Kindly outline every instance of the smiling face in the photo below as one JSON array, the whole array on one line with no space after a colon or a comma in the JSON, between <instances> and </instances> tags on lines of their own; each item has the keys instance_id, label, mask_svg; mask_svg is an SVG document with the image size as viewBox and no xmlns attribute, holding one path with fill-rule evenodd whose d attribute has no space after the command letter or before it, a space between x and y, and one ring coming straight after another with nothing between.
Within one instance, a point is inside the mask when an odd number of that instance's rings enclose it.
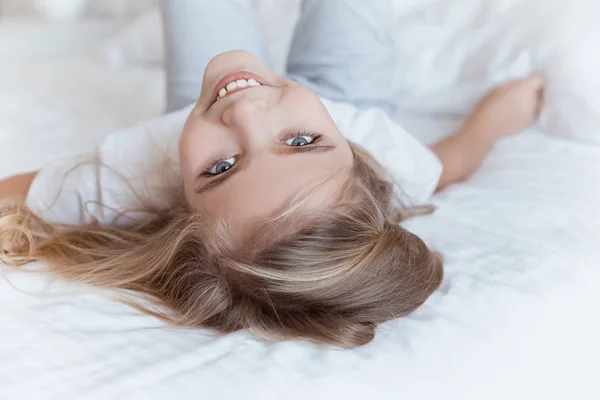
<instances>
[{"instance_id":1,"label":"smiling face","mask_svg":"<svg viewBox=\"0 0 600 400\"><path fill-rule=\"evenodd\" d=\"M353 155L349 144L339 131L324 105L315 94L298 84L278 76L248 52L235 51L218 55L206 68L201 96L190 116L182 133L180 144L180 163L188 202L197 210L213 218L228 221L235 232L244 232L256 223L285 209L289 202L306 191L311 191L311 197L303 207L323 208L335 201L348 177L353 164Z\"/></svg>"}]
</instances>

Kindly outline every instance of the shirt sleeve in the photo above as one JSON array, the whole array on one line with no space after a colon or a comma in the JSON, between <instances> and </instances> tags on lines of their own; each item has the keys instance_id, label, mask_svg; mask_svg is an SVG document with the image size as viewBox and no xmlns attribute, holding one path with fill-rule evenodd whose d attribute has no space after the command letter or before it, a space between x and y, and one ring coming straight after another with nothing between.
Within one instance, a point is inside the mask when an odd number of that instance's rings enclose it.
<instances>
[{"instance_id":1,"label":"shirt sleeve","mask_svg":"<svg viewBox=\"0 0 600 400\"><path fill-rule=\"evenodd\" d=\"M361 110L349 104L332 102L327 100L323 100L338 127L347 139L365 148L381 164L400 187L400 192L408 203L414 205L421 205L429 202L436 189L443 170L442 164L432 151L390 118L386 112L376 108Z\"/></svg>"},{"instance_id":2,"label":"shirt sleeve","mask_svg":"<svg viewBox=\"0 0 600 400\"><path fill-rule=\"evenodd\" d=\"M178 170L178 138L191 108L185 109L111 134L102 142L95 153L55 161L44 166L33 181L26 200L28 208L50 223L73 225L97 222L108 225L125 225L137 220L143 216L143 205L152 200L160 198L159 194L165 187L171 172Z\"/></svg>"}]
</instances>

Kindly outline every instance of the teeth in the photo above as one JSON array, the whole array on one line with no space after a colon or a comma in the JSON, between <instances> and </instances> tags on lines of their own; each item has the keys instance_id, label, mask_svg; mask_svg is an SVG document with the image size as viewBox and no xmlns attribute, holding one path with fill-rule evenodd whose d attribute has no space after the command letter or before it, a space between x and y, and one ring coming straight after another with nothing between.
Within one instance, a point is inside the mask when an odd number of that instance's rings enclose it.
<instances>
[{"instance_id":1,"label":"teeth","mask_svg":"<svg viewBox=\"0 0 600 400\"><path fill-rule=\"evenodd\" d=\"M226 87L227 91L230 92L235 90L236 88L237 90L237 86L236 82L233 82L229 83Z\"/></svg>"},{"instance_id":2,"label":"teeth","mask_svg":"<svg viewBox=\"0 0 600 400\"><path fill-rule=\"evenodd\" d=\"M231 92L235 91L239 89L244 89L250 87L257 87L262 85L254 79L245 80L241 79L236 81L229 83L226 87L221 89L218 93L217 101L228 95Z\"/></svg>"}]
</instances>

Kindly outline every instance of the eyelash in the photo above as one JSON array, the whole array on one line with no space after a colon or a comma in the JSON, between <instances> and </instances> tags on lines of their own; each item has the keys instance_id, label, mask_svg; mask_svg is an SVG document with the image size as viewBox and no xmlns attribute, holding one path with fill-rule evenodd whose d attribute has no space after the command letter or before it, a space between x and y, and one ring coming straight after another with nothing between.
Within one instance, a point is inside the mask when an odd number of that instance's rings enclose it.
<instances>
[{"instance_id":1,"label":"eyelash","mask_svg":"<svg viewBox=\"0 0 600 400\"><path fill-rule=\"evenodd\" d=\"M284 143L288 140L293 139L304 136L310 137L314 140L311 144L311 145L316 143L321 139L322 135L313 132L305 131L299 131L294 133L288 134L280 141Z\"/></svg>"},{"instance_id":2,"label":"eyelash","mask_svg":"<svg viewBox=\"0 0 600 400\"><path fill-rule=\"evenodd\" d=\"M211 170L217 165L229 159L233 158L237 161L238 155L229 155L231 156L222 157L215 159L211 162L208 165L205 169L204 175L208 177L215 177L213 176L215 175L211 174Z\"/></svg>"},{"instance_id":3,"label":"eyelash","mask_svg":"<svg viewBox=\"0 0 600 400\"><path fill-rule=\"evenodd\" d=\"M288 134L281 140L281 143L284 143L289 140L304 136L311 137L313 141L311 145L318 143L322 136L322 135L313 132L305 131L299 131L294 133ZM211 161L205 169L204 175L208 177L214 177L214 175L210 173L213 168L220 163L232 158L236 159L236 163L237 161L238 155L228 155L230 156L220 157Z\"/></svg>"}]
</instances>

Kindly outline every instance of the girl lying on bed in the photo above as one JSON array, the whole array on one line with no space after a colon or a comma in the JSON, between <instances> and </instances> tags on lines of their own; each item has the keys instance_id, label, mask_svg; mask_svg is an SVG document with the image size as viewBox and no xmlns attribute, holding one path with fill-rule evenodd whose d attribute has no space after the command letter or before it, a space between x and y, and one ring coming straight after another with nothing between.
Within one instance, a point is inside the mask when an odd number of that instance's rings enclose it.
<instances>
[{"instance_id":1,"label":"girl lying on bed","mask_svg":"<svg viewBox=\"0 0 600 400\"><path fill-rule=\"evenodd\" d=\"M0 197L6 199L0 209L0 261L15 268L39 259L58 277L123 291L141 309L176 325L228 333L243 329L272 340L302 339L348 347L361 346L372 340L379 323L407 315L424 303L440 284L443 274L441 258L416 236L399 226L399 221L427 210L422 206L436 189L470 176L498 139L528 127L539 116L544 82L541 76L510 82L490 92L459 131L427 150L393 121L394 103L392 85L394 49L388 1L304 0L292 44L285 78L271 71L250 0L187 0L162 2L167 32L168 53L169 103L171 111L183 109L137 129L110 135L101 145L94 163L77 159L50 164L38 172L15 177L0 183ZM169 178L164 172L173 165L178 173Z\"/></svg>"}]
</instances>

